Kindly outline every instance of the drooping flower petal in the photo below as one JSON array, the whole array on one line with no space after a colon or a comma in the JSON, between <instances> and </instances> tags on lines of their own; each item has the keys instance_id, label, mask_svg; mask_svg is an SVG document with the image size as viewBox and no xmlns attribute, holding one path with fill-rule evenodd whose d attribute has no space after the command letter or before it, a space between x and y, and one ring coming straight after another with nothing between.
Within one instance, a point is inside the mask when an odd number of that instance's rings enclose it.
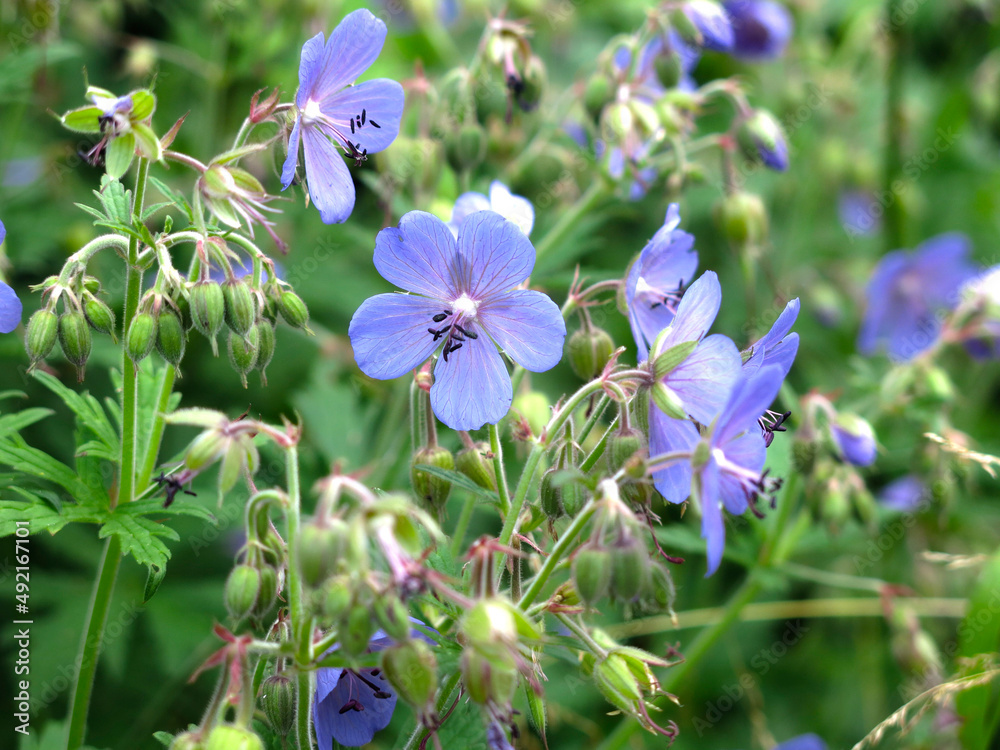
<instances>
[{"instance_id":1,"label":"drooping flower petal","mask_svg":"<svg viewBox=\"0 0 1000 750\"><path fill-rule=\"evenodd\" d=\"M827 745L817 734L809 733L787 740L773 749L775 750L827 750Z\"/></svg>"},{"instance_id":2,"label":"drooping flower petal","mask_svg":"<svg viewBox=\"0 0 1000 750\"><path fill-rule=\"evenodd\" d=\"M905 512L912 512L918 509L927 491L923 482L916 475L908 474L892 482L881 490L877 498L885 507Z\"/></svg>"},{"instance_id":3,"label":"drooping flower petal","mask_svg":"<svg viewBox=\"0 0 1000 750\"><path fill-rule=\"evenodd\" d=\"M457 237L458 228L467 217L475 212L491 210L491 204L489 198L482 193L472 192L466 192L458 197L453 208L451 220L449 223L455 236Z\"/></svg>"},{"instance_id":4,"label":"drooping flower petal","mask_svg":"<svg viewBox=\"0 0 1000 750\"><path fill-rule=\"evenodd\" d=\"M781 367L784 374L788 374L797 353L799 340L798 334L788 334L797 319L800 307L799 298L789 301L771 328L763 337L750 347L752 354L744 364L744 372L749 378L763 366L774 365Z\"/></svg>"},{"instance_id":5,"label":"drooping flower petal","mask_svg":"<svg viewBox=\"0 0 1000 750\"><path fill-rule=\"evenodd\" d=\"M725 528L721 504L719 498L719 490L720 476L719 467L712 458L699 474L700 488L699 498L702 512L702 529L701 536L706 540L707 554L707 568L706 577L711 576L718 568L722 558L725 544Z\"/></svg>"},{"instance_id":6,"label":"drooping flower petal","mask_svg":"<svg viewBox=\"0 0 1000 750\"><path fill-rule=\"evenodd\" d=\"M688 341L696 341L704 337L716 318L721 304L721 287L714 271L707 271L692 284L680 301L670 333L665 337L664 348Z\"/></svg>"},{"instance_id":7,"label":"drooping flower petal","mask_svg":"<svg viewBox=\"0 0 1000 750\"><path fill-rule=\"evenodd\" d=\"M375 62L383 47L387 32L386 24L366 9L358 9L347 15L334 30L326 43L321 64L316 74L308 97L319 103L323 109L326 100L354 81Z\"/></svg>"},{"instance_id":8,"label":"drooping flower petal","mask_svg":"<svg viewBox=\"0 0 1000 750\"><path fill-rule=\"evenodd\" d=\"M507 414L512 401L512 386L510 377L499 353L493 344L482 337L474 341L468 342L461 349L451 352L447 362L440 356L434 370L435 381L430 391L431 405L435 414L441 422L455 430L472 430L481 428L485 423L495 424Z\"/></svg>"},{"instance_id":9,"label":"drooping flower petal","mask_svg":"<svg viewBox=\"0 0 1000 750\"><path fill-rule=\"evenodd\" d=\"M708 425L715 419L740 375L741 358L735 344L722 334L713 334L702 341L688 357L665 378L665 382L681 399L687 413L700 423Z\"/></svg>"},{"instance_id":10,"label":"drooping flower petal","mask_svg":"<svg viewBox=\"0 0 1000 750\"><path fill-rule=\"evenodd\" d=\"M350 174L341 154L329 140L317 129L306 127L302 131L307 178L310 196L320 213L321 219L326 224L341 223L347 219L353 210L355 199L355 188Z\"/></svg>"},{"instance_id":11,"label":"drooping flower petal","mask_svg":"<svg viewBox=\"0 0 1000 750\"><path fill-rule=\"evenodd\" d=\"M497 343L512 360L531 372L543 372L555 366L562 357L562 347L566 332L566 326L559 309L551 299L540 292L528 290L516 290L494 298L480 306L481 324L486 333Z\"/></svg>"},{"instance_id":12,"label":"drooping flower petal","mask_svg":"<svg viewBox=\"0 0 1000 750\"><path fill-rule=\"evenodd\" d=\"M289 137L289 141L287 145L287 155L282 169L281 178L282 190L286 189L291 183L295 176L296 169L298 162L301 125L301 120L296 119Z\"/></svg>"},{"instance_id":13,"label":"drooping flower petal","mask_svg":"<svg viewBox=\"0 0 1000 750\"><path fill-rule=\"evenodd\" d=\"M420 211L411 211L403 216L397 228L387 228L380 231L376 238L376 245L373 259L375 267L385 279L405 290L443 300L454 299L460 295L454 281L456 258L456 243L446 225L439 219L431 214Z\"/></svg>"},{"instance_id":14,"label":"drooping flower petal","mask_svg":"<svg viewBox=\"0 0 1000 750\"><path fill-rule=\"evenodd\" d=\"M650 456L674 452L692 451L699 440L698 430L690 421L671 418L658 409L655 404L651 404L649 417L650 439ZM653 472L654 487L669 502L677 504L685 501L691 493L692 470L689 460L682 460L670 464Z\"/></svg>"},{"instance_id":15,"label":"drooping flower petal","mask_svg":"<svg viewBox=\"0 0 1000 750\"><path fill-rule=\"evenodd\" d=\"M299 86L296 94L295 103L297 107L301 109L305 107L307 101L311 98L318 76L322 69L322 64L325 51L324 32L320 32L305 42L301 52L299 74Z\"/></svg>"},{"instance_id":16,"label":"drooping flower petal","mask_svg":"<svg viewBox=\"0 0 1000 750\"><path fill-rule=\"evenodd\" d=\"M335 120L344 120L348 123L343 129L346 137L355 144L357 150L373 154L382 151L392 143L398 135L404 103L404 91L398 82L388 79L377 79L352 86L330 96L321 109L327 116ZM351 118L358 118L364 113L364 123L357 126L347 134Z\"/></svg>"},{"instance_id":17,"label":"drooping flower petal","mask_svg":"<svg viewBox=\"0 0 1000 750\"><path fill-rule=\"evenodd\" d=\"M724 7L730 18L734 35L733 43L730 53L735 57L748 60L762 60L780 57L784 52L793 30L793 21L790 13L782 4L771 0L726 0Z\"/></svg>"},{"instance_id":18,"label":"drooping flower petal","mask_svg":"<svg viewBox=\"0 0 1000 750\"><path fill-rule=\"evenodd\" d=\"M485 300L494 295L507 292L530 276L535 260L535 251L530 241L516 225L490 210L473 214L466 218L459 230L458 249L464 265L455 281L472 299Z\"/></svg>"},{"instance_id":19,"label":"drooping flower petal","mask_svg":"<svg viewBox=\"0 0 1000 750\"><path fill-rule=\"evenodd\" d=\"M741 433L758 429L757 422L774 400L782 384L784 377L778 367L761 368L752 378L742 377L737 383L721 413L719 421L712 433L711 443L713 447L725 446Z\"/></svg>"},{"instance_id":20,"label":"drooping flower petal","mask_svg":"<svg viewBox=\"0 0 1000 750\"><path fill-rule=\"evenodd\" d=\"M395 293L388 293L369 298L356 311L349 326L349 335L357 364L367 376L379 379L395 378L413 369L429 357L440 343L427 329L432 325L432 317L441 311L441 302L429 298Z\"/></svg>"}]
</instances>

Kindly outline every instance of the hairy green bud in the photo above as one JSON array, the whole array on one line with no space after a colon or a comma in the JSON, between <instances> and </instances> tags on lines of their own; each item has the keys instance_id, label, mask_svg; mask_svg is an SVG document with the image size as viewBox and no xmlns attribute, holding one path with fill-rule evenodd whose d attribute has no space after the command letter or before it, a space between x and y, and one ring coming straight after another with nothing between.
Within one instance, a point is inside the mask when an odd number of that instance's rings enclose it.
<instances>
[{"instance_id":1,"label":"hairy green bud","mask_svg":"<svg viewBox=\"0 0 1000 750\"><path fill-rule=\"evenodd\" d=\"M381 665L389 682L397 689L399 696L419 711L424 710L431 706L437 690L437 662L433 651L429 645L422 640L414 638L404 640L383 650L381 654Z\"/></svg>"},{"instance_id":2,"label":"hairy green bud","mask_svg":"<svg viewBox=\"0 0 1000 750\"><path fill-rule=\"evenodd\" d=\"M282 317L290 326L308 331L309 314L307 306L301 298L295 293L285 289L277 299L277 307Z\"/></svg>"},{"instance_id":3,"label":"hairy green bud","mask_svg":"<svg viewBox=\"0 0 1000 750\"><path fill-rule=\"evenodd\" d=\"M78 371L78 379L82 381L86 363L91 351L92 340L89 326L83 313L77 312L64 313L59 319L58 326L58 336L62 350L68 361L75 365Z\"/></svg>"},{"instance_id":4,"label":"hairy green bud","mask_svg":"<svg viewBox=\"0 0 1000 750\"><path fill-rule=\"evenodd\" d=\"M186 346L186 335L183 324L179 316L169 309L162 309L158 317L157 325L156 348L165 361L175 366L179 365L183 357Z\"/></svg>"},{"instance_id":5,"label":"hairy green bud","mask_svg":"<svg viewBox=\"0 0 1000 750\"><path fill-rule=\"evenodd\" d=\"M255 325L258 335L258 354L255 368L260 371L263 384L267 384L265 369L273 357L276 343L275 330L273 324L262 317Z\"/></svg>"},{"instance_id":6,"label":"hairy green bud","mask_svg":"<svg viewBox=\"0 0 1000 750\"><path fill-rule=\"evenodd\" d=\"M134 317L125 335L125 345L126 351L133 362L137 364L151 353L156 340L157 332L157 321L151 313L141 312Z\"/></svg>"},{"instance_id":7,"label":"hairy green bud","mask_svg":"<svg viewBox=\"0 0 1000 750\"><path fill-rule=\"evenodd\" d=\"M567 358L571 368L577 376L584 380L590 380L599 376L610 359L614 349L614 343L610 335L602 329L593 327L588 330L583 328L577 330L568 338L566 346Z\"/></svg>"},{"instance_id":8,"label":"hairy green bud","mask_svg":"<svg viewBox=\"0 0 1000 750\"><path fill-rule=\"evenodd\" d=\"M224 602L231 618L235 621L241 620L248 616L253 609L260 594L261 586L261 575L257 568L247 564L241 564L234 567L227 579L224 591Z\"/></svg>"},{"instance_id":9,"label":"hairy green bud","mask_svg":"<svg viewBox=\"0 0 1000 750\"><path fill-rule=\"evenodd\" d=\"M241 336L248 334L256 319L256 307L252 290L243 280L229 280L223 283L222 288L224 299L224 314L225 322L233 332Z\"/></svg>"},{"instance_id":10,"label":"hairy green bud","mask_svg":"<svg viewBox=\"0 0 1000 750\"><path fill-rule=\"evenodd\" d=\"M97 298L91 295L87 295L83 305L86 318L91 327L95 330L99 332L111 335L116 341L115 332L115 315L109 306Z\"/></svg>"},{"instance_id":11,"label":"hairy green bud","mask_svg":"<svg viewBox=\"0 0 1000 750\"><path fill-rule=\"evenodd\" d=\"M249 729L228 725L217 725L210 732L205 743L205 750L264 750L264 746L260 738Z\"/></svg>"},{"instance_id":12,"label":"hairy green bud","mask_svg":"<svg viewBox=\"0 0 1000 750\"><path fill-rule=\"evenodd\" d=\"M274 731L282 737L288 735L294 725L295 709L295 685L289 677L283 674L275 674L268 677L262 682L260 690L260 704Z\"/></svg>"},{"instance_id":13,"label":"hairy green bud","mask_svg":"<svg viewBox=\"0 0 1000 750\"><path fill-rule=\"evenodd\" d=\"M485 489L494 491L497 489L495 468L492 460L487 458L485 454L489 453L490 447L486 442L480 442L471 447L463 448L455 457L455 466L457 470Z\"/></svg>"},{"instance_id":14,"label":"hairy green bud","mask_svg":"<svg viewBox=\"0 0 1000 750\"><path fill-rule=\"evenodd\" d=\"M247 387L246 375L253 370L257 362L259 350L259 332L256 326L247 331L246 337L231 331L228 337L227 346L230 362L233 367L240 376L244 387Z\"/></svg>"},{"instance_id":15,"label":"hairy green bud","mask_svg":"<svg viewBox=\"0 0 1000 750\"><path fill-rule=\"evenodd\" d=\"M194 285L189 292L190 308L192 322L196 329L211 341L213 354L218 355L216 336L221 329L224 321L225 311L225 300L221 286L214 282L199 282Z\"/></svg>"},{"instance_id":16,"label":"hairy green bud","mask_svg":"<svg viewBox=\"0 0 1000 750\"><path fill-rule=\"evenodd\" d=\"M606 595L611 582L612 562L610 554L604 549L586 545L578 550L573 559L572 569L574 584L580 599L589 605L593 605L601 598Z\"/></svg>"},{"instance_id":17,"label":"hairy green bud","mask_svg":"<svg viewBox=\"0 0 1000 750\"><path fill-rule=\"evenodd\" d=\"M440 515L443 509L451 490L451 482L428 473L417 468L421 463L443 469L454 470L455 464L451 451L441 446L426 446L416 451L411 460L411 468L410 477L414 492L421 501Z\"/></svg>"},{"instance_id":18,"label":"hairy green bud","mask_svg":"<svg viewBox=\"0 0 1000 750\"><path fill-rule=\"evenodd\" d=\"M35 312L30 318L26 329L25 340L25 347L33 367L50 353L55 344L58 335L59 321L58 316L49 309L43 308Z\"/></svg>"}]
</instances>

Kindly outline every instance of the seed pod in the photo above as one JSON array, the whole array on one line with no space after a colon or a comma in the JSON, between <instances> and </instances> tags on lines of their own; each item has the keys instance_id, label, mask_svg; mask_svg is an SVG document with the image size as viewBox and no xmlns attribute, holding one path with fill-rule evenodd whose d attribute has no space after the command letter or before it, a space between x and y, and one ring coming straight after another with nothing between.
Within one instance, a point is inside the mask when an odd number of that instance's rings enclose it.
<instances>
[{"instance_id":1,"label":"seed pod","mask_svg":"<svg viewBox=\"0 0 1000 750\"><path fill-rule=\"evenodd\" d=\"M272 359L275 349L275 330L273 324L265 318L261 318L255 325L258 335L258 354L255 368L260 371L262 383L267 384L265 369Z\"/></svg>"},{"instance_id":2,"label":"seed pod","mask_svg":"<svg viewBox=\"0 0 1000 750\"><path fill-rule=\"evenodd\" d=\"M151 313L141 312L134 317L126 333L125 340L126 351L136 365L151 352L156 340L157 330L157 321Z\"/></svg>"},{"instance_id":3,"label":"seed pod","mask_svg":"<svg viewBox=\"0 0 1000 750\"><path fill-rule=\"evenodd\" d=\"M181 319L172 310L162 309L158 317L156 343L157 349L166 362L177 367L182 360L186 345L186 336Z\"/></svg>"},{"instance_id":4,"label":"seed pod","mask_svg":"<svg viewBox=\"0 0 1000 750\"><path fill-rule=\"evenodd\" d=\"M217 725L210 732L205 743L205 750L264 750L264 746L260 738L249 729L228 725Z\"/></svg>"},{"instance_id":5,"label":"seed pod","mask_svg":"<svg viewBox=\"0 0 1000 750\"><path fill-rule=\"evenodd\" d=\"M246 375L254 369L257 361L259 349L259 331L255 328L251 328L248 332L246 338L231 331L228 338L228 351L231 364L240 376L244 387L247 387Z\"/></svg>"},{"instance_id":6,"label":"seed pod","mask_svg":"<svg viewBox=\"0 0 1000 750\"><path fill-rule=\"evenodd\" d=\"M256 317L256 308L253 293L247 284L239 280L230 280L223 283L222 288L224 299L224 313L225 321L232 331L241 336L246 335L254 324Z\"/></svg>"},{"instance_id":7,"label":"seed pod","mask_svg":"<svg viewBox=\"0 0 1000 750\"><path fill-rule=\"evenodd\" d=\"M482 161L486 153L486 139L482 128L477 123L471 122L462 126L458 132L446 135L445 141L446 157L450 166L456 171L460 173L474 168Z\"/></svg>"},{"instance_id":8,"label":"seed pod","mask_svg":"<svg viewBox=\"0 0 1000 750\"><path fill-rule=\"evenodd\" d=\"M584 106L592 119L597 122L604 107L614 99L614 89L611 79L605 74L599 72L592 75L586 84L584 95Z\"/></svg>"},{"instance_id":9,"label":"seed pod","mask_svg":"<svg viewBox=\"0 0 1000 750\"><path fill-rule=\"evenodd\" d=\"M339 620L347 611L351 601L351 592L349 579L345 574L327 580L321 603L322 613L332 620Z\"/></svg>"},{"instance_id":10,"label":"seed pod","mask_svg":"<svg viewBox=\"0 0 1000 750\"><path fill-rule=\"evenodd\" d=\"M285 289L277 299L277 304L278 310L286 322L293 327L308 330L309 314L308 309L303 300L295 293Z\"/></svg>"},{"instance_id":11,"label":"seed pod","mask_svg":"<svg viewBox=\"0 0 1000 750\"><path fill-rule=\"evenodd\" d=\"M589 380L598 376L609 360L614 349L614 342L607 332L599 328L592 328L588 330L581 328L576 331L569 337L566 347L568 361L575 374L583 380Z\"/></svg>"},{"instance_id":12,"label":"seed pod","mask_svg":"<svg viewBox=\"0 0 1000 750\"><path fill-rule=\"evenodd\" d=\"M486 458L484 454L489 452L489 445L484 442L479 442L472 447L464 448L455 456L455 466L457 470L485 489L495 491L497 487L495 469L492 460Z\"/></svg>"},{"instance_id":13,"label":"seed pod","mask_svg":"<svg viewBox=\"0 0 1000 750\"><path fill-rule=\"evenodd\" d=\"M714 208L714 218L721 232L734 248L739 249L761 245L768 233L768 214L763 202L758 195L740 191L727 196L720 200Z\"/></svg>"},{"instance_id":14,"label":"seed pod","mask_svg":"<svg viewBox=\"0 0 1000 750\"><path fill-rule=\"evenodd\" d=\"M315 588L321 585L336 569L342 555L347 531L346 523L339 519L334 519L329 525L323 526L312 524L304 525L301 532L299 552L299 564L303 579L307 586Z\"/></svg>"},{"instance_id":15,"label":"seed pod","mask_svg":"<svg viewBox=\"0 0 1000 750\"><path fill-rule=\"evenodd\" d=\"M437 662L434 653L428 644L421 640L415 638L404 640L383 650L381 656L381 665L390 684L396 688L398 693L405 701L419 710L431 705L437 690Z\"/></svg>"},{"instance_id":16,"label":"seed pod","mask_svg":"<svg viewBox=\"0 0 1000 750\"><path fill-rule=\"evenodd\" d=\"M247 564L242 564L234 567L227 579L224 591L224 601L230 616L235 622L247 617L253 609L260 594L262 580L261 575L257 568Z\"/></svg>"},{"instance_id":17,"label":"seed pod","mask_svg":"<svg viewBox=\"0 0 1000 750\"><path fill-rule=\"evenodd\" d=\"M426 464L448 470L454 470L455 466L453 455L448 449L441 446L427 446L415 452L411 461L411 481L415 494L425 503L440 516L451 490L451 482L432 475L415 467L419 464Z\"/></svg>"},{"instance_id":18,"label":"seed pod","mask_svg":"<svg viewBox=\"0 0 1000 750\"><path fill-rule=\"evenodd\" d=\"M540 504L543 511L549 519L555 520L565 515L561 500L561 494L554 482L555 475L559 470L554 467L547 470L543 475L540 484Z\"/></svg>"},{"instance_id":19,"label":"seed pod","mask_svg":"<svg viewBox=\"0 0 1000 750\"><path fill-rule=\"evenodd\" d=\"M605 549L588 546L580 548L575 554L572 566L573 578L576 590L581 600L591 606L606 594L611 581L611 563L610 554Z\"/></svg>"},{"instance_id":20,"label":"seed pod","mask_svg":"<svg viewBox=\"0 0 1000 750\"><path fill-rule=\"evenodd\" d=\"M350 655L356 656L364 653L376 629L376 622L372 616L371 607L366 603L355 603L347 613L346 626L340 633L340 642L346 653Z\"/></svg>"},{"instance_id":21,"label":"seed pod","mask_svg":"<svg viewBox=\"0 0 1000 750\"><path fill-rule=\"evenodd\" d=\"M650 560L648 552L642 543L634 537L627 536L620 540L610 549L611 559L611 574L610 591L613 596L621 601L632 601L646 589L650 576Z\"/></svg>"},{"instance_id":22,"label":"seed pod","mask_svg":"<svg viewBox=\"0 0 1000 750\"><path fill-rule=\"evenodd\" d=\"M625 463L629 459L638 452L646 449L646 441L642 432L634 427L616 430L609 435L605 451L608 463L609 471L613 474L619 471Z\"/></svg>"},{"instance_id":23,"label":"seed pod","mask_svg":"<svg viewBox=\"0 0 1000 750\"><path fill-rule=\"evenodd\" d=\"M217 357L218 352L215 338L223 325L225 310L225 300L221 286L214 282L198 282L190 290L189 295L191 315L193 324L199 331L211 341L213 352Z\"/></svg>"},{"instance_id":24,"label":"seed pod","mask_svg":"<svg viewBox=\"0 0 1000 750\"><path fill-rule=\"evenodd\" d=\"M251 614L257 617L262 617L270 611L276 601L278 593L278 573L276 569L269 565L263 565L259 567L260 577L260 587L257 598L252 609Z\"/></svg>"},{"instance_id":25,"label":"seed pod","mask_svg":"<svg viewBox=\"0 0 1000 750\"><path fill-rule=\"evenodd\" d=\"M108 305L102 301L91 295L87 295L84 304L84 312L88 322L93 329L99 332L111 335L113 339L117 342L115 334L115 315Z\"/></svg>"},{"instance_id":26,"label":"seed pod","mask_svg":"<svg viewBox=\"0 0 1000 750\"><path fill-rule=\"evenodd\" d=\"M295 687L291 679L283 674L274 674L265 679L261 685L260 692L260 704L274 731L282 737L288 735L294 725L295 709Z\"/></svg>"},{"instance_id":27,"label":"seed pod","mask_svg":"<svg viewBox=\"0 0 1000 750\"><path fill-rule=\"evenodd\" d=\"M59 324L58 316L49 309L43 308L35 312L28 321L25 337L25 347L33 367L50 353L57 339Z\"/></svg>"},{"instance_id":28,"label":"seed pod","mask_svg":"<svg viewBox=\"0 0 1000 750\"><path fill-rule=\"evenodd\" d=\"M75 365L78 371L78 379L82 381L86 363L91 351L92 340L90 330L83 313L77 312L63 313L58 322L58 336L62 350L68 361Z\"/></svg>"}]
</instances>

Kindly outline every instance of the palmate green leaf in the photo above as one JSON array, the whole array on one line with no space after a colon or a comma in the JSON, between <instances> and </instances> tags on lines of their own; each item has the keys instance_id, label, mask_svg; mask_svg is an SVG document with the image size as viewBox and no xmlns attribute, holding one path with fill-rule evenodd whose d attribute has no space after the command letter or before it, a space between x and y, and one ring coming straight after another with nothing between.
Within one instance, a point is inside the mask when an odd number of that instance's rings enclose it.
<instances>
[{"instance_id":1,"label":"palmate green leaf","mask_svg":"<svg viewBox=\"0 0 1000 750\"><path fill-rule=\"evenodd\" d=\"M20 472L41 479L53 482L63 488L80 504L106 508L109 504L109 498L103 486L86 483L69 467L40 450L27 446L14 445L10 443L0 443L0 464L5 464Z\"/></svg>"},{"instance_id":2,"label":"palmate green leaf","mask_svg":"<svg viewBox=\"0 0 1000 750\"><path fill-rule=\"evenodd\" d=\"M0 501L0 537L5 537L13 534L17 527L15 521L28 521L30 533L36 533L42 530L48 530L53 534L63 527L67 522L66 518L48 504L37 498L37 502L25 502L4 500ZM20 491L24 494L31 494L24 491Z\"/></svg>"},{"instance_id":3,"label":"palmate green leaf","mask_svg":"<svg viewBox=\"0 0 1000 750\"><path fill-rule=\"evenodd\" d=\"M37 407L26 409L17 413L0 416L0 438L13 433L17 433L24 428L54 413L53 410Z\"/></svg>"},{"instance_id":4,"label":"palmate green leaf","mask_svg":"<svg viewBox=\"0 0 1000 750\"><path fill-rule=\"evenodd\" d=\"M170 200L172 204L180 208L186 214L189 221L193 221L193 213L185 197L181 194L176 192L160 180L151 176L147 179L163 196Z\"/></svg>"},{"instance_id":5,"label":"palmate green leaf","mask_svg":"<svg viewBox=\"0 0 1000 750\"><path fill-rule=\"evenodd\" d=\"M34 377L46 387L55 393L79 419L82 424L91 430L98 439L112 455L116 456L120 455L120 442L116 431L97 399L87 393L79 393L66 386L50 374L36 370Z\"/></svg>"},{"instance_id":6,"label":"palmate green leaf","mask_svg":"<svg viewBox=\"0 0 1000 750\"><path fill-rule=\"evenodd\" d=\"M160 537L164 537L173 541L179 540L179 535L173 529L143 516L120 512L117 510L108 517L99 532L99 538L105 538L114 534L120 539L123 555L132 555L138 563L147 566L165 567L171 553Z\"/></svg>"},{"instance_id":7,"label":"palmate green leaf","mask_svg":"<svg viewBox=\"0 0 1000 750\"><path fill-rule=\"evenodd\" d=\"M164 501L162 497L153 497L118 506L114 512L120 514L136 516L151 515L169 515L176 516L181 515L193 517L210 522L215 522L215 516L207 509L199 505L177 499L168 507L163 507Z\"/></svg>"},{"instance_id":8,"label":"palmate green leaf","mask_svg":"<svg viewBox=\"0 0 1000 750\"><path fill-rule=\"evenodd\" d=\"M456 487L462 488L486 501L495 505L499 503L499 497L496 492L483 488L464 475L456 471L436 467L426 464L418 464L414 467L421 471L451 482Z\"/></svg>"}]
</instances>

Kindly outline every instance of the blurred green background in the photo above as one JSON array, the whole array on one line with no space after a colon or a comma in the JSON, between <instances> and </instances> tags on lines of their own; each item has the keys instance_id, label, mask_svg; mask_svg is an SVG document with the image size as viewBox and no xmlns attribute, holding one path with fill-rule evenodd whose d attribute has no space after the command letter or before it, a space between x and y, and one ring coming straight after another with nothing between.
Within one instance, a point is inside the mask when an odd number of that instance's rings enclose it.
<instances>
[{"instance_id":1,"label":"blurred green background","mask_svg":"<svg viewBox=\"0 0 1000 750\"><path fill-rule=\"evenodd\" d=\"M749 313L739 267L712 222L711 207L721 194L716 157L704 163L705 179L672 196L661 181L640 202L613 202L586 217L555 255L570 262L545 264L532 279L562 303L576 262L590 279L616 278L660 225L669 200L680 200L684 228L696 235L702 268L718 271L726 297L716 328L744 346L765 331L788 298L802 298L801 347L789 380L793 390L874 394L888 363L858 359L854 346L868 274L886 248L882 235L852 236L838 217L838 197L847 190L882 191L887 40L878 30L881 3L856 0L800 0L787 3L797 19L794 39L785 58L752 66L709 52L694 72L699 82L735 74L752 83L751 101L769 108L788 126L792 165L786 174L748 173L745 187L765 196L772 227L753 314ZM205 161L229 146L257 89L278 86L287 102L296 90L300 45L318 31L328 32L359 3L216 0L210 2L4 1L0 15L0 215L7 228L5 277L22 296L26 319L40 302L27 288L58 272L66 257L98 233L74 202L93 203L101 173L78 156L93 143L62 129L54 115L83 104L85 80L120 94L152 83L159 101L153 124L158 133L188 114L174 147ZM407 381L369 382L355 368L345 333L353 312L368 295L391 290L370 263L376 232L411 207L448 213L461 188L447 167L419 202L403 192L387 208L372 191L381 159L354 171L359 190L356 210L346 225L324 226L296 188L285 193L278 230L292 248L280 261L289 280L310 306L316 337L281 326L266 389L253 374L245 391L224 358L213 358L203 338L192 337L178 387L186 406L210 406L236 416L248 409L267 421L298 413L305 423L305 487L340 460L348 469L372 468L366 480L385 489L408 486ZM835 748L848 748L911 696L884 618L868 616L738 624L677 691L683 706L664 713L682 727L675 748L747 748L813 731ZM901 194L908 247L942 231L965 231L982 266L1000 262L1000 75L986 57L1000 42L994 2L906 2L901 155L920 168ZM147 605L140 605L146 572L129 560L122 569L91 711L89 745L119 749L157 747L152 731L176 731L199 719L215 675L186 680L215 646L210 625L225 618L220 589L240 543L241 507L238 492L217 513L217 526L183 519L165 584ZM518 118L470 180L482 192L496 176L536 203L536 241L586 187L585 157L560 135L523 169L508 171L518 149L538 130L560 126L570 98L611 36L638 29L650 5L639 1L524 0L509 4L508 17L528 19L550 79L539 111ZM859 572L855 560L898 519L886 512L879 530L854 520L805 528L794 560L814 568L899 582L921 596L965 597L975 581L977 568L950 570L920 557L923 550L972 555L995 551L1000 534L997 482L981 472L956 469L946 491L872 567ZM54 747L100 546L90 526L32 538L34 736L21 748ZM386 49L365 77L415 78L419 61L431 82L472 57L486 18L486 3L460 3L453 24L417 23L397 0L372 8L390 26ZM549 747L590 747L618 721L592 685L579 682L574 665L554 659L544 663L550 700ZM954 427L971 434L977 451L1000 453L1000 365L954 352L942 363L955 381ZM666 508L662 513L689 563L675 568L679 611L721 606L745 573L733 563L706 580L696 520ZM28 376L20 331L0 338L0 390L23 390L31 404L51 406L57 414L26 431L26 439L68 461L72 450L69 415L50 393ZM865 477L873 492L907 471L925 472L942 457L927 452L912 414L871 414L883 450ZM819 581L775 574L764 599L789 600L852 595ZM100 397L114 396L107 370L118 365L118 349L98 336L83 387ZM551 400L577 386L567 365L529 381ZM595 318L635 358L626 321L608 305ZM695 629L669 630L634 642L659 654L667 643L689 644ZM728 531L729 549L753 553L758 526L737 521ZM957 638L955 617L927 618L921 622L942 649ZM94 266L119 310L122 299L117 263L109 255ZM401 703L394 722L374 743L387 748L411 723ZM279 162L268 157L251 163L268 188L277 192ZM178 189L190 190L191 174L176 164L153 173ZM168 431L163 456L176 455L195 433L175 427ZM940 747L925 728L892 747ZM426 126L427 109L410 108L403 135ZM472 534L496 532L495 519L485 511L474 516ZM0 671L0 705L10 706L12 669ZM276 455L264 454L263 472L278 483L283 471ZM48 363L64 382L73 383L73 367L56 357ZM721 105L701 119L706 132L730 115ZM13 576L0 571L0 602L12 601ZM207 481L198 499L214 509L214 492ZM13 544L0 540L0 560L9 560ZM662 747L660 739L642 737L635 746ZM521 747L542 747L526 729ZM464 498L454 493L451 525ZM0 651L9 660L10 638L3 638ZM622 620L609 606L603 619Z\"/></svg>"}]
</instances>

